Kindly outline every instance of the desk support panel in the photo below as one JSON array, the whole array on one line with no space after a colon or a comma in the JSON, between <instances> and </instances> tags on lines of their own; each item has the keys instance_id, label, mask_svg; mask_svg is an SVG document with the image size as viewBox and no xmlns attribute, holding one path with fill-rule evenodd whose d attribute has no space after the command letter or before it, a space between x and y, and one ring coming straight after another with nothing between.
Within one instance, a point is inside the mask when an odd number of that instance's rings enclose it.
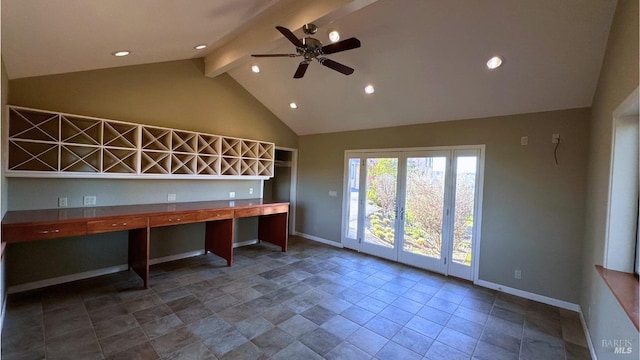
<instances>
[{"instance_id":1,"label":"desk support panel","mask_svg":"<svg viewBox=\"0 0 640 360\"><path fill-rule=\"evenodd\" d=\"M223 258L227 261L227 266L232 266L233 254L233 244L234 222L232 218L223 220L207 221L205 231L205 253L210 252Z\"/></svg>"},{"instance_id":2,"label":"desk support panel","mask_svg":"<svg viewBox=\"0 0 640 360\"><path fill-rule=\"evenodd\" d=\"M288 213L276 213L278 214L264 215L259 217L258 240L265 241L280 246L283 252L287 252L288 228Z\"/></svg>"},{"instance_id":3,"label":"desk support panel","mask_svg":"<svg viewBox=\"0 0 640 360\"><path fill-rule=\"evenodd\" d=\"M148 227L129 230L128 253L128 262L129 268L135 271L143 280L144 284L144 288L149 288L149 245L150 241L149 234L150 232Z\"/></svg>"}]
</instances>

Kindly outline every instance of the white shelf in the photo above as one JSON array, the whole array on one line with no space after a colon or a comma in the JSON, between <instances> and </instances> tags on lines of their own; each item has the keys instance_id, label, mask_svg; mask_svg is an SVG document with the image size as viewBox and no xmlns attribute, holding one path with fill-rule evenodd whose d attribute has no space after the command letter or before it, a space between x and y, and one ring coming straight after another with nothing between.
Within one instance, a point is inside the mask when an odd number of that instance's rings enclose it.
<instances>
[{"instance_id":1,"label":"white shelf","mask_svg":"<svg viewBox=\"0 0 640 360\"><path fill-rule=\"evenodd\" d=\"M158 127L49 111L9 106L9 129L5 133L6 175L15 177L132 178L186 178L265 179L273 176L275 147L273 143Z\"/></svg>"}]
</instances>

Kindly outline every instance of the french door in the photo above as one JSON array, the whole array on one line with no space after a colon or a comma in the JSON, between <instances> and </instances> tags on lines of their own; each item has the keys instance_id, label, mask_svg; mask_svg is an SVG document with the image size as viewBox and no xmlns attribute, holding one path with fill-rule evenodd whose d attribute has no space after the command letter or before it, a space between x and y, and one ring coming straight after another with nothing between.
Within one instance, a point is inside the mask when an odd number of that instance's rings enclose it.
<instances>
[{"instance_id":1,"label":"french door","mask_svg":"<svg viewBox=\"0 0 640 360\"><path fill-rule=\"evenodd\" d=\"M380 152L362 151L347 151L346 155L343 233L343 245L366 253L445 274L449 274L473 281L476 258L473 253L478 249L480 217L482 146L470 148L446 148Z\"/></svg>"}]
</instances>

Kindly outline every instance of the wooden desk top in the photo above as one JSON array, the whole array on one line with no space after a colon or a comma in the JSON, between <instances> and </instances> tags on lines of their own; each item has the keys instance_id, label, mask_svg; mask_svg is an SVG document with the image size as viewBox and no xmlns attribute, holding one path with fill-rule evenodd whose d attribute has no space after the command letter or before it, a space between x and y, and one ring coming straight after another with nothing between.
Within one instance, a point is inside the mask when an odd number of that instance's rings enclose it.
<instances>
[{"instance_id":1,"label":"wooden desk top","mask_svg":"<svg viewBox=\"0 0 640 360\"><path fill-rule=\"evenodd\" d=\"M61 223L115 217L138 215L143 216L160 215L173 213L192 212L211 210L235 210L247 208L265 207L275 205L288 205L288 202L277 202L256 198L254 199L222 200L215 201L183 202L139 205L127 205L57 209L8 211L2 220L2 225L24 225L50 223Z\"/></svg>"}]
</instances>

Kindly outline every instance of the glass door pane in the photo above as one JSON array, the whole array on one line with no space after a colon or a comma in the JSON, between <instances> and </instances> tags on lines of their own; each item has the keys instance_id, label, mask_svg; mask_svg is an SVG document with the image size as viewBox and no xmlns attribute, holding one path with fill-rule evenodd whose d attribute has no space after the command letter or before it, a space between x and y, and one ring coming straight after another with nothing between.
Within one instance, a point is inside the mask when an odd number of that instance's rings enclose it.
<instances>
[{"instance_id":1,"label":"glass door pane","mask_svg":"<svg viewBox=\"0 0 640 360\"><path fill-rule=\"evenodd\" d=\"M359 250L358 234L360 233L359 229L360 217L360 174L361 170L360 165L361 161L360 158L349 158L347 161L347 177L345 180L345 196L344 200L345 208L345 217L343 222L344 226L343 231L343 245L351 249Z\"/></svg>"},{"instance_id":2,"label":"glass door pane","mask_svg":"<svg viewBox=\"0 0 640 360\"><path fill-rule=\"evenodd\" d=\"M472 279L473 242L475 229L475 217L478 163L479 156L469 151L461 151L455 153L454 160L455 171L454 175L453 212L453 238L451 250L451 263L449 269L449 274L462 278L468 279Z\"/></svg>"},{"instance_id":3,"label":"glass door pane","mask_svg":"<svg viewBox=\"0 0 640 360\"><path fill-rule=\"evenodd\" d=\"M366 158L365 205L364 234L362 246L363 251L386 258L395 259L396 216L397 208L396 203L398 180L398 157L393 157Z\"/></svg>"},{"instance_id":4,"label":"glass door pane","mask_svg":"<svg viewBox=\"0 0 640 360\"><path fill-rule=\"evenodd\" d=\"M454 206L455 210L454 217L453 249L452 262L467 266L471 266L472 248L472 235L474 224L474 207L476 176L477 157L473 156L462 156L457 158L455 189L455 201Z\"/></svg>"},{"instance_id":5,"label":"glass door pane","mask_svg":"<svg viewBox=\"0 0 640 360\"><path fill-rule=\"evenodd\" d=\"M401 215L404 221L403 230L403 242L401 254L401 261L432 270L442 272L443 268L442 256L444 235L445 198L447 163L448 158L446 154L438 155L406 157L404 206L401 210Z\"/></svg>"}]
</instances>

